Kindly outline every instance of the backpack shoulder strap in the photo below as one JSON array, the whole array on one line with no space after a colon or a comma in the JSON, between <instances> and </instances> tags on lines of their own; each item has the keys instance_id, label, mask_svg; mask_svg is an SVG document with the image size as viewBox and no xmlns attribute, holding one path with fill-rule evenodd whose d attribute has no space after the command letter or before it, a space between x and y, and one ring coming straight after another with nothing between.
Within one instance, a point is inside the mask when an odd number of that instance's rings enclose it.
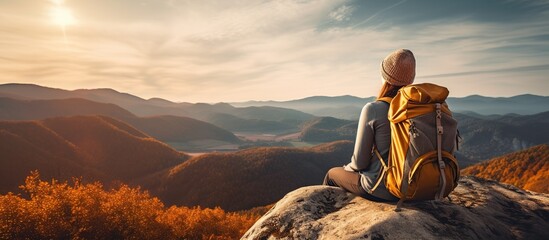
<instances>
[{"instance_id":1,"label":"backpack shoulder strap","mask_svg":"<svg viewBox=\"0 0 549 240\"><path fill-rule=\"evenodd\" d=\"M382 101L387 103L390 104L393 98L389 97L379 97L381 98L377 98L376 101Z\"/></svg>"}]
</instances>

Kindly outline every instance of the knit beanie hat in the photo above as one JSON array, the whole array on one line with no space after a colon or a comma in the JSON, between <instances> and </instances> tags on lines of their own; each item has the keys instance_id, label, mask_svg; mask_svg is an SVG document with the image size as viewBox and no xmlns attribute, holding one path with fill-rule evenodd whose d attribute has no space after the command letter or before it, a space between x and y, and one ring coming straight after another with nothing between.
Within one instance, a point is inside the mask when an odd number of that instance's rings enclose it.
<instances>
[{"instance_id":1,"label":"knit beanie hat","mask_svg":"<svg viewBox=\"0 0 549 240\"><path fill-rule=\"evenodd\" d=\"M382 61L381 66L381 73L384 80L390 84L396 86L402 86L412 84L414 80L415 76L415 59L413 54L410 50L404 49L400 49L395 51L390 54Z\"/></svg>"}]
</instances>

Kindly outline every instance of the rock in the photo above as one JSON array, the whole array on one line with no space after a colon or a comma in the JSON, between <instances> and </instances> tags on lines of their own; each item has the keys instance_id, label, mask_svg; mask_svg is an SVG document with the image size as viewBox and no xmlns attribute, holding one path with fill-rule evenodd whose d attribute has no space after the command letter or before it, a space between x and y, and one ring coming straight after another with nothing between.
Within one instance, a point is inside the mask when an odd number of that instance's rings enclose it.
<instances>
[{"instance_id":1,"label":"rock","mask_svg":"<svg viewBox=\"0 0 549 240\"><path fill-rule=\"evenodd\" d=\"M289 193L247 231L242 239L407 239L549 239L549 195L521 190L513 186L479 178L469 176L460 178L459 185L450 196L451 202L447 199L439 202L428 201L418 202L405 202L402 212L395 212L395 203L382 203L369 201L346 192L339 188L324 186L311 186L301 188Z\"/></svg>"}]
</instances>

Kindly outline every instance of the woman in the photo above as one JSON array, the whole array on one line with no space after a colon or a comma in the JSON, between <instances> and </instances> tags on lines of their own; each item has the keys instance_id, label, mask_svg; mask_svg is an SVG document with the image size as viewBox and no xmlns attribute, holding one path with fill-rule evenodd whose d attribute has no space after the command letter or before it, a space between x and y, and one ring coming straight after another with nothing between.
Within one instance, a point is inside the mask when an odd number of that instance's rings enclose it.
<instances>
[{"instance_id":1,"label":"woman","mask_svg":"<svg viewBox=\"0 0 549 240\"><path fill-rule=\"evenodd\" d=\"M372 190L378 179L382 165L373 150L375 146L379 152L383 159L387 160L389 152L390 140L390 126L387 117L389 104L378 99L386 97L394 97L400 88L413 83L415 76L415 59L413 53L409 50L403 48L392 53L385 58L381 65L381 72L383 79L383 85L381 89L377 100L366 104L363 108L359 120L353 156L350 163L343 166L330 169L326 175L324 181L323 185L338 186L356 195L375 201L396 201L398 199L388 192L382 182L373 192Z\"/></svg>"}]
</instances>

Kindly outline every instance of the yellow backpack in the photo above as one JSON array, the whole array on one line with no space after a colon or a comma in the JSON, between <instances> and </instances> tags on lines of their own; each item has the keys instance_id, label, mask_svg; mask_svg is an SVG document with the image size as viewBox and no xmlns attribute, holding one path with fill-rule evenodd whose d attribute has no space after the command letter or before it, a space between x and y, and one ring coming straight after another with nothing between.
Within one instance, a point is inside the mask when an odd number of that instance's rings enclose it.
<instances>
[{"instance_id":1,"label":"yellow backpack","mask_svg":"<svg viewBox=\"0 0 549 240\"><path fill-rule=\"evenodd\" d=\"M399 211L404 200L439 200L449 195L457 185L459 177L459 167L454 152L457 147L457 122L453 117L445 101L449 92L446 88L431 83L424 83L402 87L394 98L383 98L377 99L390 103L388 115L391 129L391 142L387 164L382 159L378 151L374 151L382 162L383 168L379 183L384 180L385 185L389 192L400 199L395 210Z\"/></svg>"}]
</instances>

